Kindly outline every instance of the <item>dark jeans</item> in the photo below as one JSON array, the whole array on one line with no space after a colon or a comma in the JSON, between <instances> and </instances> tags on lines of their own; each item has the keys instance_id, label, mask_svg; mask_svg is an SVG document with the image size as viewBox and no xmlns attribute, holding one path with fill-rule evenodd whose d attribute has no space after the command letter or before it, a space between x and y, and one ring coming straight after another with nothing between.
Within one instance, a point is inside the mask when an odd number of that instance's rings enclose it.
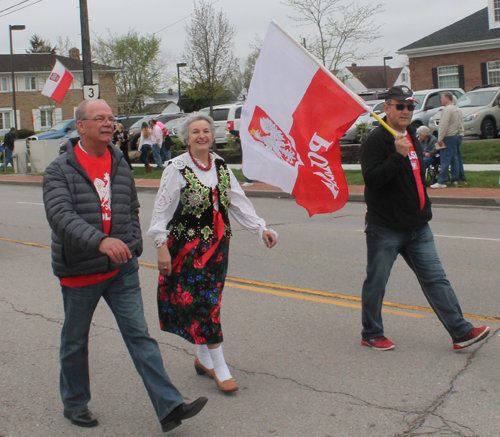
<instances>
[{"instance_id":1,"label":"dark jeans","mask_svg":"<svg viewBox=\"0 0 500 437\"><path fill-rule=\"evenodd\" d=\"M149 334L144 312L138 273L138 261L135 255L116 275L101 283L83 287L62 287L65 318L61 336L60 359L61 366L60 379L60 391L64 407L71 411L78 411L86 408L91 398L89 378L88 351L89 333L93 315L101 297L103 297L114 315L121 333L137 371L140 375L146 388L159 420L163 419L172 410L183 402L182 395L171 382L165 370L160 350L157 343ZM113 365L105 367L112 372Z\"/></svg>"},{"instance_id":2,"label":"dark jeans","mask_svg":"<svg viewBox=\"0 0 500 437\"><path fill-rule=\"evenodd\" d=\"M9 161L13 168L14 167L12 158L13 150L9 149L8 147L4 147L5 159L4 170L5 172L9 163Z\"/></svg>"},{"instance_id":3,"label":"dark jeans","mask_svg":"<svg viewBox=\"0 0 500 437\"><path fill-rule=\"evenodd\" d=\"M414 272L429 303L442 323L453 339L458 339L466 335L473 326L463 318L462 312L457 297L447 278L438 255L434 241L433 234L428 224L418 230L406 231L400 231L367 223L365 232L367 245L367 275L363 285L362 294L362 339L369 340L385 334L382 321L382 305L391 270L398 254L401 254L408 265Z\"/></svg>"},{"instance_id":4,"label":"dark jeans","mask_svg":"<svg viewBox=\"0 0 500 437\"><path fill-rule=\"evenodd\" d=\"M146 167L148 164L148 154L151 149L151 145L149 144L143 144L140 154L140 159L144 164Z\"/></svg>"}]
</instances>

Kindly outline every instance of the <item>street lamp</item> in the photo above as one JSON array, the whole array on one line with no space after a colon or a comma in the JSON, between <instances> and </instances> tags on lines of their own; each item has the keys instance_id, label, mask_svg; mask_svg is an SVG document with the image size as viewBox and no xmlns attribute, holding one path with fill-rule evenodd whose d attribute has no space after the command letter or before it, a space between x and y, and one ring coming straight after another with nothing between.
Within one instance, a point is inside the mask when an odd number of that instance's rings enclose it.
<instances>
[{"instance_id":1,"label":"street lamp","mask_svg":"<svg viewBox=\"0 0 500 437\"><path fill-rule=\"evenodd\" d=\"M17 132L17 117L16 108L15 87L14 69L13 60L13 52L12 35L12 31L15 30L23 30L26 28L25 25L9 25L10 45L11 70L12 86L13 109L14 115L14 125Z\"/></svg>"},{"instance_id":2,"label":"street lamp","mask_svg":"<svg viewBox=\"0 0 500 437\"><path fill-rule=\"evenodd\" d=\"M384 70L385 86L386 90L388 87L387 78L386 61L389 60L393 59L393 57L391 56L386 56L384 57L383 58L384 66Z\"/></svg>"},{"instance_id":3,"label":"street lamp","mask_svg":"<svg viewBox=\"0 0 500 437\"><path fill-rule=\"evenodd\" d=\"M186 67L187 65L186 63L182 62L183 63L178 63L176 64L177 68L178 87L178 100L177 105L179 105L181 97L181 86L180 77L180 73L179 69L182 67Z\"/></svg>"}]
</instances>

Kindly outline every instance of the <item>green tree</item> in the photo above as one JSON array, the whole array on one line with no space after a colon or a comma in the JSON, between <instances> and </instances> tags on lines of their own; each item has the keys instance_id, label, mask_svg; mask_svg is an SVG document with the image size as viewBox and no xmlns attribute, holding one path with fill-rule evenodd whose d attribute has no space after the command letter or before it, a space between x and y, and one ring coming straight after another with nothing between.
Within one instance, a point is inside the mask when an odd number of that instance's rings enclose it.
<instances>
[{"instance_id":1,"label":"green tree","mask_svg":"<svg viewBox=\"0 0 500 437\"><path fill-rule=\"evenodd\" d=\"M225 95L229 80L233 71L235 63L234 52L234 40L236 33L223 12L216 13L208 0L194 1L194 10L192 22L186 28L187 37L185 45L186 59L189 69L187 74L191 83L190 88L186 91L186 95L193 100L202 100L207 102L212 114L212 109L216 101Z\"/></svg>"},{"instance_id":2,"label":"green tree","mask_svg":"<svg viewBox=\"0 0 500 437\"><path fill-rule=\"evenodd\" d=\"M44 40L38 35L35 34L29 39L30 47L25 53L38 53L57 54L57 46L51 47L50 41Z\"/></svg>"},{"instance_id":3,"label":"green tree","mask_svg":"<svg viewBox=\"0 0 500 437\"><path fill-rule=\"evenodd\" d=\"M125 116L134 113L139 113L145 105L145 99L162 89L162 84L167 83L164 79L164 73L166 64L165 57L160 48L161 39L151 36L143 36L133 30L129 30L127 34L121 36L110 33L108 38L96 37L93 47L94 60L99 63L121 69L116 75L116 82L118 97Z\"/></svg>"}]
</instances>

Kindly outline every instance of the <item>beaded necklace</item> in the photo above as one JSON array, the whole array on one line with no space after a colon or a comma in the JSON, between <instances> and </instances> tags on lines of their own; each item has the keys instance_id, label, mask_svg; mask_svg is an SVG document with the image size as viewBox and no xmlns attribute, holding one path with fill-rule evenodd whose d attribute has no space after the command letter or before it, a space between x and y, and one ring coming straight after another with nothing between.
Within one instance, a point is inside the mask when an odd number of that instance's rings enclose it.
<instances>
[{"instance_id":1,"label":"beaded necklace","mask_svg":"<svg viewBox=\"0 0 500 437\"><path fill-rule=\"evenodd\" d=\"M209 171L212 167L212 162L213 162L210 156L210 154L208 155L209 159L209 164L206 166L201 165L193 156L191 152L190 148L188 148L188 152L191 158L194 163L200 170L205 171Z\"/></svg>"}]
</instances>

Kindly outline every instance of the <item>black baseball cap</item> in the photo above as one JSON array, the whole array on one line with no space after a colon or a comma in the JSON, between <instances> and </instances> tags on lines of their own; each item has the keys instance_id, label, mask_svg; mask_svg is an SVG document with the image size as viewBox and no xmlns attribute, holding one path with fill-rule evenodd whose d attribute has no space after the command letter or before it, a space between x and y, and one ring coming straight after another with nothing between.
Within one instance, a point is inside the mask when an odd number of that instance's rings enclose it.
<instances>
[{"instance_id":1,"label":"black baseball cap","mask_svg":"<svg viewBox=\"0 0 500 437\"><path fill-rule=\"evenodd\" d=\"M413 91L409 87L402 85L404 86L395 86L390 88L386 96L385 100L410 101L417 102L417 100L413 98Z\"/></svg>"}]
</instances>

